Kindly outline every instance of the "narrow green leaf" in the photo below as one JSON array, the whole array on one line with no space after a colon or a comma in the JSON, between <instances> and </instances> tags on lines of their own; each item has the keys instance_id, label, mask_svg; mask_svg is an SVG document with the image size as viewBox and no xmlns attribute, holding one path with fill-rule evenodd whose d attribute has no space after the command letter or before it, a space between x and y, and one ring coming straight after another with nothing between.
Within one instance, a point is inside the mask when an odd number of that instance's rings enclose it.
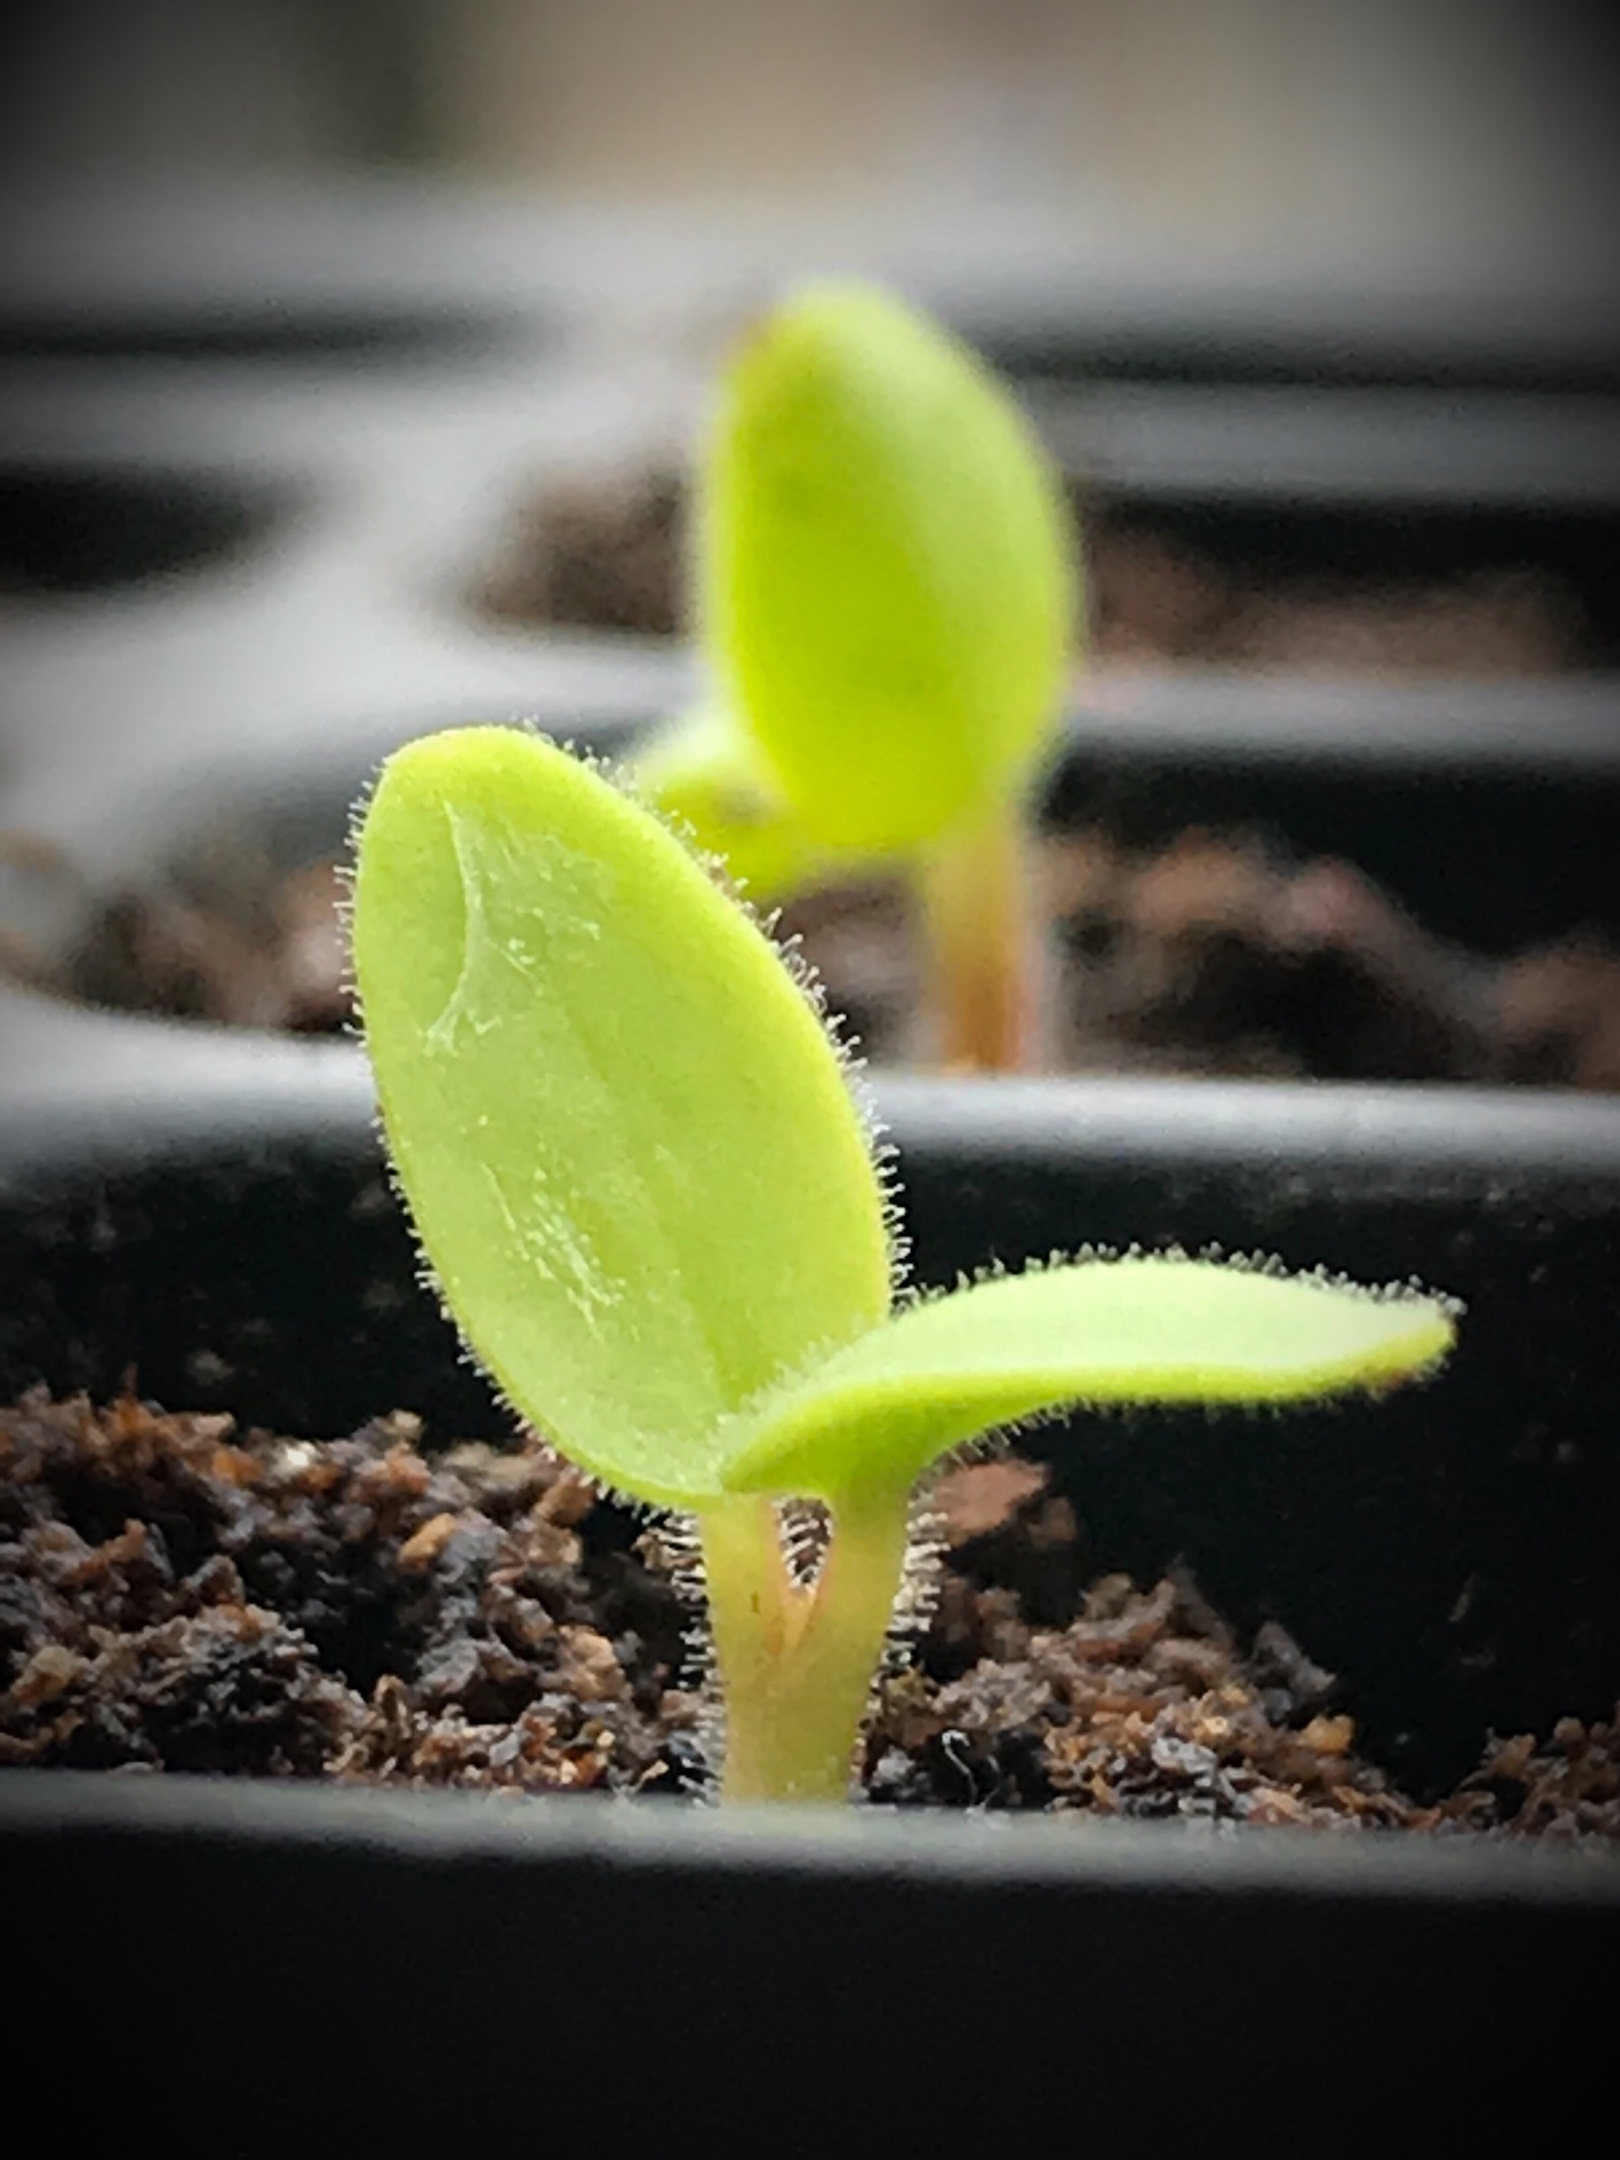
<instances>
[{"instance_id":1,"label":"narrow green leaf","mask_svg":"<svg viewBox=\"0 0 1620 2160\"><path fill-rule=\"evenodd\" d=\"M699 479L696 516L699 626L726 703L755 735L774 774L814 836L825 844L895 852L933 840L971 810L1020 790L1057 714L1076 614L1074 549L1057 481L1013 400L965 346L892 296L857 284L811 286L759 323L730 367Z\"/></svg>"},{"instance_id":2,"label":"narrow green leaf","mask_svg":"<svg viewBox=\"0 0 1620 2160\"><path fill-rule=\"evenodd\" d=\"M589 1472L646 1499L684 1505L719 1489L718 1434L728 1415L821 1347L849 1341L886 1314L890 1252L866 1137L833 1048L771 944L674 837L606 780L545 740L508 728L473 728L420 739L389 759L363 822L356 875L353 948L366 1034L394 1164L432 1270L469 1345L516 1407Z\"/></svg>"},{"instance_id":3,"label":"narrow green leaf","mask_svg":"<svg viewBox=\"0 0 1620 2160\"><path fill-rule=\"evenodd\" d=\"M1208 1261L1163 1256L1083 1260L984 1282L911 1307L760 1401L726 1433L728 1488L836 1500L841 1491L888 1481L904 1486L946 1450L996 1427L1060 1405L1129 1403L1272 1404L1396 1384L1441 1359L1453 1340L1454 1324L1445 1305L1410 1292L1383 1294Z\"/></svg>"}]
</instances>

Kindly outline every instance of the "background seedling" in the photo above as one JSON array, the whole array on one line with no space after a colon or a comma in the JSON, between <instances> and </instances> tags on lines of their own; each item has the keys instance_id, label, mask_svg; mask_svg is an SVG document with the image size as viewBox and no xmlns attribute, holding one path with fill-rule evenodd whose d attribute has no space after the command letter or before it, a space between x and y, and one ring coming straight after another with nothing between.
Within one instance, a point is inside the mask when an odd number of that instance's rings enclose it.
<instances>
[{"instance_id":1,"label":"background seedling","mask_svg":"<svg viewBox=\"0 0 1620 2160\"><path fill-rule=\"evenodd\" d=\"M895 1228L865 1117L812 998L761 930L670 831L604 777L541 738L495 727L415 741L387 763L360 830L352 926L358 987L388 1145L427 1260L468 1345L518 1412L608 1488L696 1518L726 1712L725 1794L738 1798L839 1796L902 1579L911 1488L936 1459L979 1435L1063 1404L1166 1401L1279 1402L1392 1384L1430 1367L1449 1347L1454 1323L1442 1301L1175 1257L1085 1258L898 1306ZM798 1582L783 1553L778 1503L824 1502L831 1535L814 1581Z\"/></svg>"},{"instance_id":2,"label":"background seedling","mask_svg":"<svg viewBox=\"0 0 1620 2160\"><path fill-rule=\"evenodd\" d=\"M1014 401L964 345L891 295L856 284L822 284L793 296L756 326L727 369L697 475L693 557L697 634L714 683L714 704L655 744L643 769L650 790L765 899L850 862L889 857L904 865L920 899L939 1052L946 1064L998 1068L1020 1064L1029 1047L1034 991L1023 828L1028 787L1060 709L1077 613L1076 551L1059 483Z\"/></svg>"}]
</instances>

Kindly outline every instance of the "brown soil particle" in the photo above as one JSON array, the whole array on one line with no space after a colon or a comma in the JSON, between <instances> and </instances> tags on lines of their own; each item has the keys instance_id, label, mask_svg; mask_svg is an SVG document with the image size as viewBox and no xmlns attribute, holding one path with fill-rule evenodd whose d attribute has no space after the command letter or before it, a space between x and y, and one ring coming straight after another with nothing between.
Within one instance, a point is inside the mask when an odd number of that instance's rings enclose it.
<instances>
[{"instance_id":1,"label":"brown soil particle","mask_svg":"<svg viewBox=\"0 0 1620 2160\"><path fill-rule=\"evenodd\" d=\"M127 1397L101 1409L36 1393L0 1415L0 1764L163 1769L553 1791L692 1792L705 1786L704 1700L693 1667L694 1610L676 1535L638 1529L533 1438L504 1451L476 1442L427 1455L415 1420L397 1413L330 1443L236 1434L228 1417L172 1416ZM1039 1466L1007 1458L948 1472L934 1497L947 1555L938 1600L909 1665L881 1680L862 1757L869 1798L884 1805L993 1806L1351 1829L1462 1830L1569 1840L1620 1837L1620 1726L1562 1721L1549 1738L1493 1738L1479 1769L1446 1801L1419 1807L1356 1754L1354 1720L1335 1704L1336 1683L1273 1623L1244 1652L1188 1580L1086 1579L1075 1516Z\"/></svg>"},{"instance_id":2,"label":"brown soil particle","mask_svg":"<svg viewBox=\"0 0 1620 2160\"><path fill-rule=\"evenodd\" d=\"M624 1520L594 1507L580 1477L533 1442L510 1454L473 1444L427 1459L410 1418L380 1419L346 1440L318 1443L234 1434L226 1418L170 1417L127 1397L105 1409L31 1396L0 1420L0 1762L379 1776L438 1783L680 1788L701 1777L694 1700L675 1687L689 1614L671 1580L642 1566Z\"/></svg>"},{"instance_id":3,"label":"brown soil particle","mask_svg":"<svg viewBox=\"0 0 1620 2160\"><path fill-rule=\"evenodd\" d=\"M1503 1009L1502 969L1431 935L1353 864L1330 858L1293 860L1253 836L1189 830L1162 848L1132 852L1093 831L1053 845L1046 858L1051 909L1066 973L1059 1061L1084 1065L1153 1064L1163 1069L1332 1078L1513 1080L1530 1077L1529 1022L1510 1023ZM1550 1016L1536 1038L1544 1071L1561 1076L1578 1055L1570 1039L1598 1022L1584 1009ZM1536 955L1515 966L1533 978Z\"/></svg>"},{"instance_id":4,"label":"brown soil particle","mask_svg":"<svg viewBox=\"0 0 1620 2160\"><path fill-rule=\"evenodd\" d=\"M1437 1808L1420 1808L1389 1788L1381 1773L1354 1756L1352 1719L1311 1710L1312 1693L1269 1684L1179 1583L1166 1579L1145 1593L1121 1576L1093 1584L1077 1617L1063 1628L1030 1628L1003 1591L956 1592L948 1625L958 1651L968 1641L979 1654L961 1677L930 1685L925 1675L907 1674L886 1685L870 1745L872 1797L903 1803L938 1801L1042 1807L1141 1817L1219 1818L1247 1822L1433 1829L1445 1818Z\"/></svg>"},{"instance_id":5,"label":"brown soil particle","mask_svg":"<svg viewBox=\"0 0 1620 2160\"><path fill-rule=\"evenodd\" d=\"M1451 1796L1420 1806L1356 1753L1354 1719L1333 1704L1339 1685L1274 1622L1263 1625L1245 1654L1190 1581L1176 1576L1144 1590L1122 1575L1087 1581L1074 1513L1036 1465L1001 1460L957 1469L944 1479L937 1499L951 1548L939 1606L914 1666L883 1681L864 1750L869 1798L890 1804L1009 1807L1311 1827L1591 1840L1620 1838L1620 1707L1613 1727L1564 1719L1544 1747L1531 1736L1491 1741L1481 1765Z\"/></svg>"}]
</instances>

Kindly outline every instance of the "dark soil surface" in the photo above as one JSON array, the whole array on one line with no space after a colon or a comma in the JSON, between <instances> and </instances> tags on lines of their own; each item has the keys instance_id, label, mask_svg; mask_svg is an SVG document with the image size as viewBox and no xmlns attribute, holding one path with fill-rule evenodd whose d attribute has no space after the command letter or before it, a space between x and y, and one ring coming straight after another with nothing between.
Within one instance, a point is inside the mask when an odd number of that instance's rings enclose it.
<instances>
[{"instance_id":1,"label":"dark soil surface","mask_svg":"<svg viewBox=\"0 0 1620 2160\"><path fill-rule=\"evenodd\" d=\"M1559 574L1531 561L1481 565L1466 572L1294 569L1228 559L1169 521L1099 501L1074 484L1087 570L1087 651L1094 665L1231 665L1409 676L1439 674L1479 678L1545 674L1592 663L1594 641L1577 593ZM684 617L680 547L685 489L673 472L650 472L554 488L518 510L476 603L503 620L589 630L675 635Z\"/></svg>"},{"instance_id":2,"label":"dark soil surface","mask_svg":"<svg viewBox=\"0 0 1620 2160\"><path fill-rule=\"evenodd\" d=\"M479 1442L428 1455L414 1420L397 1414L329 1443L236 1433L227 1417L169 1416L129 1398L103 1408L37 1395L0 1414L0 1764L213 1772L521 1789L693 1794L704 1788L714 1720L702 1670L701 1621L677 1535L639 1526L533 1441L506 1453ZM1334 1681L1274 1624L1241 1646L1186 1581L1089 1580L1074 1515L1036 1467L1009 1458L949 1472L935 1495L946 1557L935 1604L909 1661L881 1681L861 1767L869 1801L892 1805L1020 1807L1326 1827L1592 1840L1620 1836L1620 1721L1492 1740L1478 1772L1441 1803L1417 1806L1360 1757Z\"/></svg>"},{"instance_id":3,"label":"dark soil surface","mask_svg":"<svg viewBox=\"0 0 1620 2160\"><path fill-rule=\"evenodd\" d=\"M1129 851L1098 830L1043 841L1036 863L1048 953L1047 992L1036 1062L1045 1070L1140 1071L1338 1079L1428 1079L1620 1089L1620 955L1598 938L1573 938L1496 960L1436 939L1355 866L1336 859L1293 860L1255 835L1188 832L1165 847ZM233 878L114 898L54 988L109 1007L300 1031L340 1029L350 1017L336 865L324 861L288 874L248 864ZM796 936L865 1054L882 1062L928 1059L917 1011L920 932L904 885L874 881L803 894L783 911L782 934Z\"/></svg>"}]
</instances>

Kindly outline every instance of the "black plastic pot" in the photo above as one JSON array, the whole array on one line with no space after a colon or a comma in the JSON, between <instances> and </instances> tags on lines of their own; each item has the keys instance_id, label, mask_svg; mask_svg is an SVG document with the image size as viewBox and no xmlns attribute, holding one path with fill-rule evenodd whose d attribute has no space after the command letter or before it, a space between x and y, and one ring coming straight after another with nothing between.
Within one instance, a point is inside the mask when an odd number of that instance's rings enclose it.
<instances>
[{"instance_id":1,"label":"black plastic pot","mask_svg":"<svg viewBox=\"0 0 1620 2160\"><path fill-rule=\"evenodd\" d=\"M1507 955L1586 929L1620 939L1620 863L1609 841L1620 817L1620 677L1525 684L1388 686L1209 673L1098 684L1072 710L1043 791L1040 816L1050 830L1093 828L1125 847L1164 845L1189 828L1256 833L1299 860L1328 856L1356 865L1436 935L1483 955ZM45 975L61 978L103 906L120 894L215 891L253 861L280 875L343 852L350 811L387 751L411 733L493 714L465 695L434 710L401 705L348 716L283 748L271 741L202 767L188 741L154 740L147 761L64 772L28 822L74 866L15 867L0 894L0 926ZM537 657L528 694L511 698L544 728L609 756L621 755L660 711L674 709L692 688L684 654L610 662L570 677Z\"/></svg>"},{"instance_id":2,"label":"black plastic pot","mask_svg":"<svg viewBox=\"0 0 1620 2160\"><path fill-rule=\"evenodd\" d=\"M1461 2126L1510 2085L1548 2095L1589 2082L1620 1919L1620 1870L1567 1855L1411 1849L1262 1833L1243 1840L999 1818L903 1821L867 1815L752 1817L582 1801L525 1803L34 1773L0 1779L0 1817L25 1995L9 2019L19 2062L88 2133L127 2119L132 2089L222 2155L277 2153L294 2141L368 2152L443 2153L560 2134L621 2151L745 2131L766 2148L795 2156L1045 2142L1056 2115L1153 2152L1211 2123L1292 2125L1347 2108L1373 2134L1417 2103Z\"/></svg>"},{"instance_id":3,"label":"black plastic pot","mask_svg":"<svg viewBox=\"0 0 1620 2160\"><path fill-rule=\"evenodd\" d=\"M573 1800L523 1806L16 1772L0 1781L0 1819L13 1869L58 1918L37 1942L41 1986L68 1989L81 1928L142 1944L141 1983L183 1993L193 2077L226 2084L209 2053L264 2020L309 2064L321 2107L418 2142L432 2116L498 2127L530 2119L546 2063L624 2048L639 2067L628 2092L601 2090L616 2129L727 2091L718 2063L793 2099L792 2125L935 2121L945 2092L962 2124L1033 2120L1052 2075L1119 2121L1169 2069L1197 2091L1258 2048L1268 2089L1350 2062L1361 2101L1389 2099L1403 2078L1458 2094L1533 2031L1536 2072L1574 2063L1591 2014L1581 1968L1620 1939L1620 1870L1589 1855L1269 1834L1117 1836L1105 1825L838 1819L751 1821ZM1148 1572L1179 1556L1239 1627L1273 1616L1341 1677L1368 1751L1416 1788L1466 1770L1490 1729L1546 1731L1559 1715L1603 1716L1620 1690L1620 1367L1608 1352L1620 1279L1620 1106L1436 1091L1157 1084L888 1082L879 1098L900 1148L906 1210L923 1278L1093 1240L1257 1248L1378 1280L1415 1274L1469 1301L1455 1363L1429 1390L1280 1421L1159 1416L1071 1421L1040 1434L1099 1565ZM133 1366L142 1393L296 1431L338 1432L377 1410L409 1404L441 1438L502 1425L413 1276L411 1249L377 1160L364 1069L346 1046L265 1045L31 1008L7 1014L23 1043L0 1133L0 1386L113 1389ZM365 2062L363 2097L333 2088L340 2039ZM260 2066L231 2058L260 2104Z\"/></svg>"},{"instance_id":4,"label":"black plastic pot","mask_svg":"<svg viewBox=\"0 0 1620 2160\"><path fill-rule=\"evenodd\" d=\"M1231 673L1101 684L1075 709L1045 811L1054 825L1092 824L1128 845L1162 844L1188 828L1259 830L1301 857L1332 855L1365 871L1435 933L1482 952L1504 953L1585 928L1620 933L1620 867L1609 839L1620 813L1620 676L1473 685L1453 681L1397 685Z\"/></svg>"},{"instance_id":5,"label":"black plastic pot","mask_svg":"<svg viewBox=\"0 0 1620 2160\"><path fill-rule=\"evenodd\" d=\"M0 1778L0 1844L24 2007L7 2025L14 2050L86 2126L101 2092L225 2153L340 2141L359 2151L468 2149L476 2142L678 2143L693 2120L807 2152L1129 2136L1138 2147L1283 2120L1287 2135L1351 2098L1374 2130L1416 2093L1453 2111L1503 2079L1589 2078L1603 1959L1620 1941L1620 1871L1603 1859L1489 1846L849 1813L756 1820L690 1810L16 1772ZM1367 1751L1420 1791L1468 1769L1487 1733L1607 1715L1620 1688L1620 1369L1607 1353L1620 1285L1620 1109L1611 1103L1428 1090L889 1081L883 1088L923 1278L1093 1240L1256 1249L1378 1280L1414 1274L1469 1301L1461 1350L1430 1390L1282 1421L1155 1416L1054 1425L1037 1436L1083 1521L1094 1564L1148 1575L1178 1556L1240 1629L1274 1616L1340 1676ZM354 1049L170 1027L0 993L0 1387L118 1388L295 1431L337 1432L399 1404L445 1439L503 1424L426 1296L375 1149L366 1076ZM1146 836L1230 814L1357 859L1454 934L1502 944L1620 915L1610 854L1618 769L1601 685L1393 697L1199 681L1093 699L1075 722L1053 809ZM350 792L406 708L396 683L429 648L395 591L363 623L273 608L119 673L119 722L145 746L117 765L79 746L29 782L43 832L135 869L186 840L177 799L139 789L207 741L213 708L248 702L217 787L288 852L336 839ZM244 273L201 331L174 295L156 328L98 315L78 347L259 361L277 349ZM394 658L347 743L318 669L262 687L335 634ZM582 705L540 638L475 679L492 712ZM685 685L673 650L618 699L620 657L600 655L587 712L638 718ZM300 799L237 764L244 740L296 706ZM46 306L4 332L18 353L67 351ZM390 349L327 318L285 350ZM467 676L482 630L432 646L436 683Z\"/></svg>"},{"instance_id":6,"label":"black plastic pot","mask_svg":"<svg viewBox=\"0 0 1620 2160\"><path fill-rule=\"evenodd\" d=\"M1237 389L1202 383L1174 386L1044 381L1028 382L1024 392L1053 452L1105 518L1142 524L1261 583L1299 586L1324 578L1430 583L1485 571L1539 569L1558 573L1582 605L1593 652L1613 658L1613 597L1605 588L1620 547L1620 399L1280 385Z\"/></svg>"}]
</instances>

